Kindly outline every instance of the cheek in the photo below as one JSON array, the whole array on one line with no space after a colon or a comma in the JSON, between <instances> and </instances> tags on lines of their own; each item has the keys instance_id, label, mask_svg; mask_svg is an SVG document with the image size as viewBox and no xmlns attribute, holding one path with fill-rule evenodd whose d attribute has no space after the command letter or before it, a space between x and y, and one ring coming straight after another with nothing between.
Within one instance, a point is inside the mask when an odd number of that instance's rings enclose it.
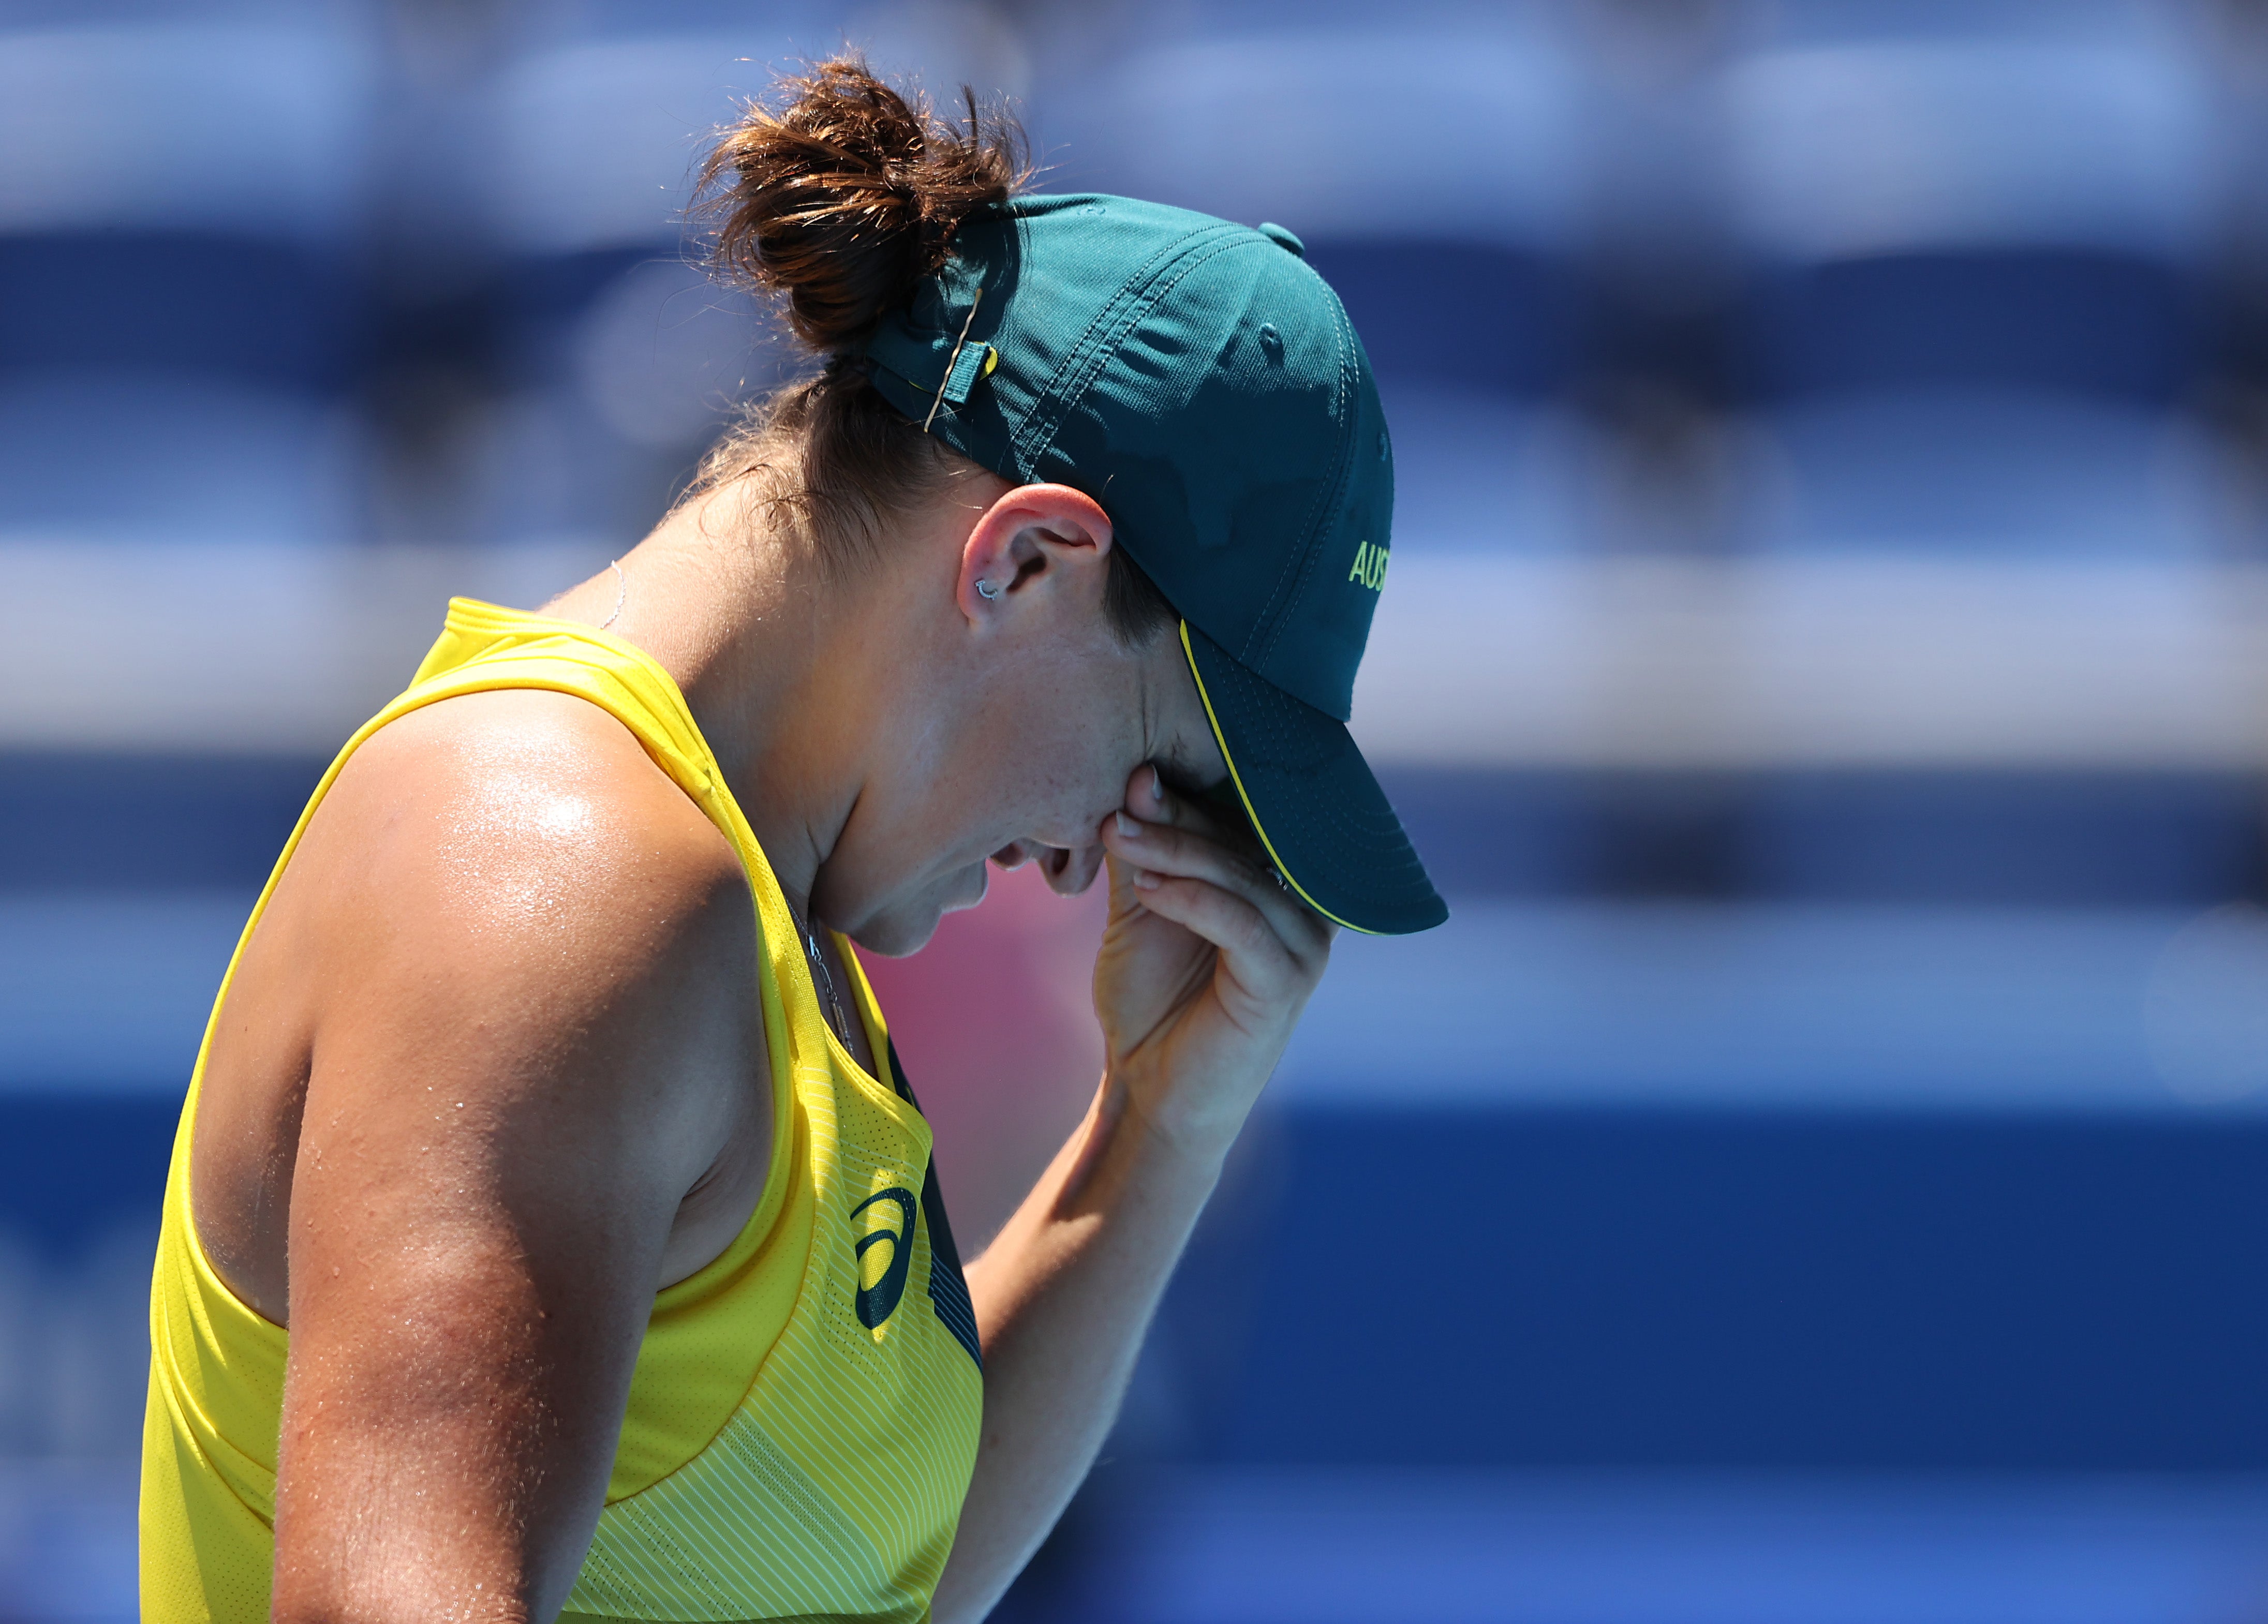
<instances>
[{"instance_id":1,"label":"cheek","mask_svg":"<svg viewBox=\"0 0 2268 1624\"><path fill-rule=\"evenodd\" d=\"M1025 660L986 694L981 707L964 714L968 725L939 754L919 790L932 812L922 823L932 851L977 843L988 853L1013 840L1030 838L1055 845L1083 845L1094 840L1099 820L1122 802L1128 776L1143 757L1141 684L1130 665L1085 650Z\"/></svg>"},{"instance_id":2,"label":"cheek","mask_svg":"<svg viewBox=\"0 0 2268 1624\"><path fill-rule=\"evenodd\" d=\"M1098 824L1123 802L1128 776L1138 763L1137 750L1115 746L1115 741L1087 737L1067 739L1045 757L1027 761L1020 775L1022 805L1016 809L1014 835L1037 839L1053 847L1078 847L1096 840Z\"/></svg>"},{"instance_id":3,"label":"cheek","mask_svg":"<svg viewBox=\"0 0 2268 1624\"><path fill-rule=\"evenodd\" d=\"M1072 819L1084 829L1122 802L1128 777L1144 758L1138 704L1131 696L1109 702L1068 707L1042 719L1030 736L1021 776L1055 819Z\"/></svg>"}]
</instances>

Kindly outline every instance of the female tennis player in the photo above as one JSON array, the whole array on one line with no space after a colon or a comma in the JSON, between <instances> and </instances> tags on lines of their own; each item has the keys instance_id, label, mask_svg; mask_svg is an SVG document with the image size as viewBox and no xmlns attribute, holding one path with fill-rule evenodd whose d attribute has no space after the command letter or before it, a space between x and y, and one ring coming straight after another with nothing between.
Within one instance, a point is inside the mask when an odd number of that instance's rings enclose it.
<instances>
[{"instance_id":1,"label":"female tennis player","mask_svg":"<svg viewBox=\"0 0 2268 1624\"><path fill-rule=\"evenodd\" d=\"M1291 236L1113 196L1017 196L1017 135L999 118L946 129L848 61L825 63L727 134L707 165L723 268L771 290L818 364L713 451L694 490L626 558L534 615L459 599L410 687L349 741L287 845L225 980L182 1114L155 1276L142 1509L144 1616L174 1620L979 1619L1049 1531L1105 1436L1161 1287L1325 963L1334 929L1420 930L1444 911L1343 724L1388 555L1391 456L1366 362L1343 312ZM1108 1062L1089 1114L965 1280L913 1098L849 942L902 954L984 893L987 865L1037 862L1064 893L1108 870L1112 906L1094 983ZM965 1012L1012 1046L1021 1011L1007 996Z\"/></svg>"}]
</instances>

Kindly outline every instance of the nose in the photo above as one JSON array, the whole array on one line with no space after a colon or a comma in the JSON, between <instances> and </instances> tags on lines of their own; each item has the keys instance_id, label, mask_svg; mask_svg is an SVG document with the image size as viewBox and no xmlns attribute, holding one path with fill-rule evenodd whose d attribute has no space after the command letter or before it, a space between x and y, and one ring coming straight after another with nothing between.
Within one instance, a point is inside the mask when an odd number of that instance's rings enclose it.
<instances>
[{"instance_id":1,"label":"nose","mask_svg":"<svg viewBox=\"0 0 2268 1624\"><path fill-rule=\"evenodd\" d=\"M1005 871L1012 871L1028 862L1037 863L1051 889L1062 895L1078 895L1089 887L1101 870L1106 849L1098 842L1074 848L1057 847L1030 840L1020 840L992 854L990 861Z\"/></svg>"},{"instance_id":2,"label":"nose","mask_svg":"<svg viewBox=\"0 0 2268 1624\"><path fill-rule=\"evenodd\" d=\"M1091 885L1101 868L1106 850L1099 842L1075 848L1045 848L1040 858L1050 889L1059 894L1067 896L1081 894Z\"/></svg>"}]
</instances>

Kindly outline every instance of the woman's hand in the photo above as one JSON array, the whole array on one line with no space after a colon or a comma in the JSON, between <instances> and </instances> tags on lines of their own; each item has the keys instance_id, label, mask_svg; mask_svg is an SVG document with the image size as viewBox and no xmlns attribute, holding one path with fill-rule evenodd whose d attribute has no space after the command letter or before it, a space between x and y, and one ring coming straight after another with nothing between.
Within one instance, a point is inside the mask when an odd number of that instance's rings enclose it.
<instances>
[{"instance_id":1,"label":"woman's hand","mask_svg":"<svg viewBox=\"0 0 2268 1624\"><path fill-rule=\"evenodd\" d=\"M1106 1038L1109 1088L1122 1104L1173 1143L1202 1154L1224 1155L1277 1063L1301 1011L1323 972L1336 929L1285 887L1242 831L1231 832L1190 801L1164 788L1154 768L1145 765L1132 775L1123 809L1104 822L1101 836L1108 855L1111 909L1095 971L1094 998Z\"/></svg>"}]
</instances>

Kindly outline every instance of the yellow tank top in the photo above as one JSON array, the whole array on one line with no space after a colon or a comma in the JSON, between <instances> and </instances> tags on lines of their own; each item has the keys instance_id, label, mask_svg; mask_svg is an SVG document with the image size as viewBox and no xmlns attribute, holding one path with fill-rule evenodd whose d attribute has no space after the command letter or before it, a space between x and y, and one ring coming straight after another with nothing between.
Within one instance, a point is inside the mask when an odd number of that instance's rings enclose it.
<instances>
[{"instance_id":1,"label":"yellow tank top","mask_svg":"<svg viewBox=\"0 0 2268 1624\"><path fill-rule=\"evenodd\" d=\"M459 599L411 687L355 735L323 778L274 871L279 876L341 766L376 729L416 707L476 690L533 687L578 694L615 716L735 846L746 870L761 932L761 988L775 1108L773 1157L758 1209L723 1256L657 1297L637 1363L603 1513L564 1616L620 1620L922 1620L953 1539L976 1454L983 1392L976 1327L930 1163L932 1139L903 1082L870 988L846 949L860 1016L892 1076L887 1087L858 1066L827 1026L784 897L673 680L639 650L592 628ZM142 1616L151 1624L266 1624L272 1574L275 1473L287 1333L235 1299L204 1257L190 1219L189 1154L204 1056L201 1051L173 1151L151 1299L152 1354L141 1490ZM244 932L247 939L276 883L273 874Z\"/></svg>"}]
</instances>

